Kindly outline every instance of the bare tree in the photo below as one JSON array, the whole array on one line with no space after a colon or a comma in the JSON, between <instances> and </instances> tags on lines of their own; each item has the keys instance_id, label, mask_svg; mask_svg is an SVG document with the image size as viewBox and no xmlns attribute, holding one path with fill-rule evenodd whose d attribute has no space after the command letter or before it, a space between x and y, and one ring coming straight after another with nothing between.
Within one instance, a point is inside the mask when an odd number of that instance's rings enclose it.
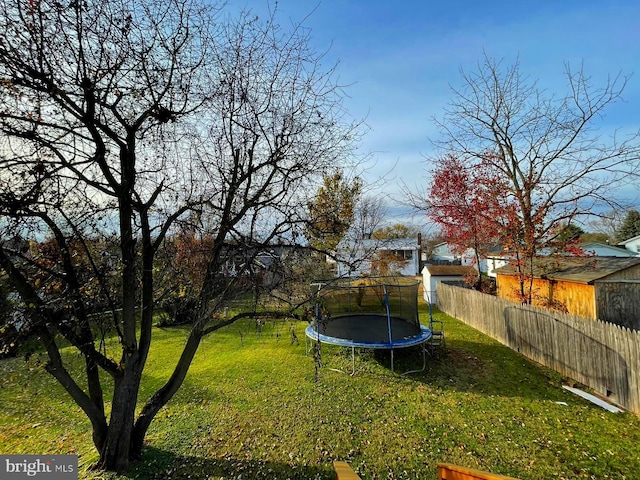
<instances>
[{"instance_id":1,"label":"bare tree","mask_svg":"<svg viewBox=\"0 0 640 480\"><path fill-rule=\"evenodd\" d=\"M145 434L155 415L180 388L203 336L236 318L218 320L211 314L244 289L251 274L233 277L224 274L225 263L236 254L245 255L247 266L265 245L296 242L305 220L299 205L306 203L310 183L347 157L357 130L342 108L340 87L333 80L333 71L320 69L320 56L310 50L306 29L280 30L273 17L260 21L248 13L235 20L218 18L216 8L190 0L92 0L65 5L53 0L1 3L0 25L5 33L0 42L0 128L3 132L0 161L0 267L7 272L11 286L21 296L27 320L22 332L37 335L47 351L46 367L90 419L101 468L122 471L141 454ZM141 378L152 343L152 326L157 298L174 287L157 267L165 241L187 223L191 229L206 229L207 239L200 285L189 313L192 328L172 374L135 415ZM84 358L84 379L69 369L59 346L63 338ZM112 401L107 408L100 370L113 379ZM102 339L114 335L117 348Z\"/></svg>"},{"instance_id":2,"label":"bare tree","mask_svg":"<svg viewBox=\"0 0 640 480\"><path fill-rule=\"evenodd\" d=\"M378 230L384 221L387 214L387 210L382 196L364 195L359 200L356 206L355 212L355 216L353 224L354 236L365 239L371 239L375 231Z\"/></svg>"},{"instance_id":3,"label":"bare tree","mask_svg":"<svg viewBox=\"0 0 640 480\"><path fill-rule=\"evenodd\" d=\"M566 66L567 92L564 96L550 95L521 74L519 63L508 66L485 57L475 72L469 73L462 71L462 87L453 90L453 97L442 119L436 120L444 136L437 143L444 151L470 164L484 164L499 174L508 186L508 196L516 206L516 215L504 221L505 228L498 239L507 242L522 266L523 281L534 257L556 239L560 226L603 205L615 206L614 189L637 179L640 153L639 132L624 134L614 132L608 137L599 132L597 122L609 106L620 100L629 78L619 75L609 80L599 89L582 70L575 72Z\"/></svg>"},{"instance_id":4,"label":"bare tree","mask_svg":"<svg viewBox=\"0 0 640 480\"><path fill-rule=\"evenodd\" d=\"M610 210L603 212L596 215L587 222L587 225L593 232L605 234L608 238L608 243L615 243L616 233L622 224L626 213L624 210Z\"/></svg>"}]
</instances>

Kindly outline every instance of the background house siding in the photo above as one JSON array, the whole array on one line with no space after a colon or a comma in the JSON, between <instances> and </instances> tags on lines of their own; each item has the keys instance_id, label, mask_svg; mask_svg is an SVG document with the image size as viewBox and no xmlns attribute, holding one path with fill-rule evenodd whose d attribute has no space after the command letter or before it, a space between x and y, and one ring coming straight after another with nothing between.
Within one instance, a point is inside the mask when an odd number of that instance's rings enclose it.
<instances>
[{"instance_id":1,"label":"background house siding","mask_svg":"<svg viewBox=\"0 0 640 480\"><path fill-rule=\"evenodd\" d=\"M420 274L420 245L413 239L394 239L388 240L360 239L356 241L347 239L340 242L336 250L337 272L338 276L348 276L352 277L366 275L394 275L415 276ZM379 271L385 262L389 267L389 272Z\"/></svg>"}]
</instances>

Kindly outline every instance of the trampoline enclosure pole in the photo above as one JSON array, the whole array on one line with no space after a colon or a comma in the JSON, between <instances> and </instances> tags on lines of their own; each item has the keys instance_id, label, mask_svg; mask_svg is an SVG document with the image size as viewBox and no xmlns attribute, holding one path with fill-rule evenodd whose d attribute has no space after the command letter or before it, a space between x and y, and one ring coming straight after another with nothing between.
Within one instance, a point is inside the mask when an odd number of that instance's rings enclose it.
<instances>
[{"instance_id":1,"label":"trampoline enclosure pole","mask_svg":"<svg viewBox=\"0 0 640 480\"><path fill-rule=\"evenodd\" d=\"M394 361L393 342L391 320L389 300L389 297L386 285L383 286L385 304L387 317L388 331L390 349L391 359L391 371L394 372Z\"/></svg>"}]
</instances>

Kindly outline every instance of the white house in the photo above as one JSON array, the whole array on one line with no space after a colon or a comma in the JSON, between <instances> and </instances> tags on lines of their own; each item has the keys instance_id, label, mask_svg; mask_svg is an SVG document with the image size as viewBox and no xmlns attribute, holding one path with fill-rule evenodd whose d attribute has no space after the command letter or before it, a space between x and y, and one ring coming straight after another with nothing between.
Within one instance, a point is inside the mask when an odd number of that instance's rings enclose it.
<instances>
[{"instance_id":1,"label":"white house","mask_svg":"<svg viewBox=\"0 0 640 480\"><path fill-rule=\"evenodd\" d=\"M421 248L416 238L405 238L403 239L343 239L336 248L337 271L338 276L352 276L396 274L411 276L419 275L420 253ZM381 271L383 263L389 271Z\"/></svg>"},{"instance_id":2,"label":"white house","mask_svg":"<svg viewBox=\"0 0 640 480\"><path fill-rule=\"evenodd\" d=\"M461 254L452 252L452 246L448 243L444 242L437 245L433 248L433 254L431 260L436 261L446 261L455 263L459 262L463 266L473 266L477 270L474 250L470 248ZM495 278L494 269L499 268L509 263L509 258L502 254L502 247L499 245L494 245L489 251L489 255L480 258L479 270L491 277Z\"/></svg>"},{"instance_id":3,"label":"white house","mask_svg":"<svg viewBox=\"0 0 640 480\"><path fill-rule=\"evenodd\" d=\"M486 269L481 272L486 273L490 277L495 278L498 276L494 271L499 268L509 264L509 257L505 256L497 255L499 256L488 256L484 261L485 267Z\"/></svg>"},{"instance_id":4,"label":"white house","mask_svg":"<svg viewBox=\"0 0 640 480\"><path fill-rule=\"evenodd\" d=\"M475 259L474 250L470 248L461 253L454 253L451 244L445 242L437 245L433 248L432 260L441 262L443 261L455 263L459 263L467 266L474 265ZM481 269L484 264L483 259L481 259Z\"/></svg>"},{"instance_id":5,"label":"white house","mask_svg":"<svg viewBox=\"0 0 640 480\"><path fill-rule=\"evenodd\" d=\"M447 261L452 262L461 261L461 257L460 254L454 253L452 251L452 247L448 242L444 242L438 244L433 247L432 259L436 261Z\"/></svg>"},{"instance_id":6,"label":"white house","mask_svg":"<svg viewBox=\"0 0 640 480\"><path fill-rule=\"evenodd\" d=\"M640 254L640 235L636 236L619 243L617 244L632 252L637 256L639 256Z\"/></svg>"},{"instance_id":7,"label":"white house","mask_svg":"<svg viewBox=\"0 0 640 480\"><path fill-rule=\"evenodd\" d=\"M472 275L477 275L477 271L472 266L452 265L427 265L422 269L424 297L425 302L433 304L437 303L436 285L440 282L447 281L453 281L460 282L464 281L467 276Z\"/></svg>"}]
</instances>

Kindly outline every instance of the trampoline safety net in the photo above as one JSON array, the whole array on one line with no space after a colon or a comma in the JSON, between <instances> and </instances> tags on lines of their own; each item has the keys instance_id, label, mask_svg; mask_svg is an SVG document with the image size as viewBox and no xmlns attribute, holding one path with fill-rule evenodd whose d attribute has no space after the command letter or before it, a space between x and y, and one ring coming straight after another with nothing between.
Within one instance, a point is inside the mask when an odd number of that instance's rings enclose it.
<instances>
[{"instance_id":1,"label":"trampoline safety net","mask_svg":"<svg viewBox=\"0 0 640 480\"><path fill-rule=\"evenodd\" d=\"M381 341L389 342L421 333L417 301L420 282L412 278L404 277L365 277L355 279L343 279L330 283L320 285L317 293L320 317L325 320L325 325L319 326L322 332L340 337L372 342ZM348 320L349 333L343 330L341 319ZM387 318L394 323L388 327L394 331L389 332L387 326Z\"/></svg>"}]
</instances>

